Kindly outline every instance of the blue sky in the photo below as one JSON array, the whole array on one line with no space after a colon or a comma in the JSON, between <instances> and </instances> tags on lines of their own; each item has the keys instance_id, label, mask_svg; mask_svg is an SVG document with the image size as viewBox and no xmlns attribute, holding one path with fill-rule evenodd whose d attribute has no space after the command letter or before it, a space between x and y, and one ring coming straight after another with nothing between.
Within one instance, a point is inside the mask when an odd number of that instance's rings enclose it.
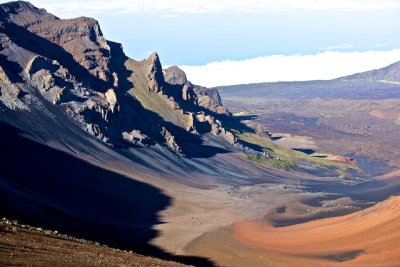
<instances>
[{"instance_id":1,"label":"blue sky","mask_svg":"<svg viewBox=\"0 0 400 267\"><path fill-rule=\"evenodd\" d=\"M326 11L316 12L306 11L302 12L290 11L280 12L246 13L233 12L202 14L186 14L173 17L165 17L154 14L127 14L116 16L108 15L101 18L104 31L107 36L123 43L128 53L134 57L145 57L151 50L158 51L165 64L190 65L200 65L211 61L232 60L241 60L259 56L282 54L286 55L297 54L313 54L326 50L355 51L378 50L388 50L400 47L399 29L400 25L400 12L376 13L351 13Z\"/></svg>"},{"instance_id":2,"label":"blue sky","mask_svg":"<svg viewBox=\"0 0 400 267\"><path fill-rule=\"evenodd\" d=\"M242 80L226 78L218 82L218 77L211 78L210 64L214 66L211 72L224 70L229 62L234 62L239 69L238 62L245 62L247 69L252 68L250 63L256 59L258 65L254 64L254 69L266 67L271 64L271 57L282 55L290 66L289 58L302 56L309 61L310 56L321 55L327 60L326 53L337 52L341 56L345 55L342 62L335 62L337 69L327 69L332 77L340 75L340 65L350 61L352 68L345 71L356 72L380 67L399 60L400 39L398 31L400 24L400 0L251 0L245 1L229 0L112 0L86 0L83 5L81 1L73 0L68 1L32 0L34 4L47 10L62 18L70 18L80 16L91 16L100 21L103 32L107 39L122 43L128 56L137 59L144 59L153 51L157 51L164 65L180 65L195 82L210 86L234 83L302 79L289 73L284 76L273 73L276 78L266 74L266 77L251 77L251 71ZM310 69L315 75L304 75L304 79L315 78L332 78L328 75L316 75L315 67ZM354 54L359 56L362 52L364 57L358 65L354 61ZM214 68L219 62L222 68ZM328 66L334 62L325 62ZM258 59L264 58L264 63Z\"/></svg>"}]
</instances>

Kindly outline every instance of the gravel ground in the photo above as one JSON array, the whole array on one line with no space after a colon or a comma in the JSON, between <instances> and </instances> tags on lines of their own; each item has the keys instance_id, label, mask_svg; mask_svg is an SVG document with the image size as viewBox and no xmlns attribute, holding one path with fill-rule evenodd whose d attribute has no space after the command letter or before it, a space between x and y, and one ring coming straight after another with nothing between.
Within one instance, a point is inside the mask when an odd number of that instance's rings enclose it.
<instances>
[{"instance_id":1,"label":"gravel ground","mask_svg":"<svg viewBox=\"0 0 400 267\"><path fill-rule=\"evenodd\" d=\"M70 236L60 234L56 231L51 231L20 224L17 222L3 218L0 223L0 266L164 266L169 267L188 266L181 264L139 255L132 252L115 249L82 239L77 239Z\"/></svg>"}]
</instances>

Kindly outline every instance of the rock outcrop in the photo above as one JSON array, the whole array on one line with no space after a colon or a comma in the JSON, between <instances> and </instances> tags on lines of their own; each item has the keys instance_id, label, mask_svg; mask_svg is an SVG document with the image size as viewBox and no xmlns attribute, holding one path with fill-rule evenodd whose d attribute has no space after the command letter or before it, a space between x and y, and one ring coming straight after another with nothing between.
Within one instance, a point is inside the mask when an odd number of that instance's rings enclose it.
<instances>
[{"instance_id":1,"label":"rock outcrop","mask_svg":"<svg viewBox=\"0 0 400 267\"><path fill-rule=\"evenodd\" d=\"M223 105L219 94L216 89L210 89L202 86L194 85L188 81L185 73L178 66L172 66L164 70L165 82L171 85L180 87L182 94L182 99L186 101L190 101L194 103L199 106L216 113L221 114L227 114L231 115L229 111Z\"/></svg>"},{"instance_id":2,"label":"rock outcrop","mask_svg":"<svg viewBox=\"0 0 400 267\"><path fill-rule=\"evenodd\" d=\"M180 104L190 116L188 130L193 132L200 133L208 132L214 135L222 137L232 144L236 143L237 140L233 133L223 127L221 120L216 119L216 116L223 115L227 117L231 117L231 113L222 105L221 99L217 90L194 85L188 81L186 75L183 70L176 66L172 66L164 70L165 83L173 88L168 89L175 93L176 98L181 100L182 104Z\"/></svg>"},{"instance_id":3,"label":"rock outcrop","mask_svg":"<svg viewBox=\"0 0 400 267\"><path fill-rule=\"evenodd\" d=\"M21 94L21 90L17 85L13 84L7 75L2 67L0 65L0 101L6 106L11 109L28 109L26 105L20 100Z\"/></svg>"},{"instance_id":4,"label":"rock outcrop","mask_svg":"<svg viewBox=\"0 0 400 267\"><path fill-rule=\"evenodd\" d=\"M105 94L105 97L108 104L109 109L113 112L114 112L114 108L116 107L118 103L117 102L117 98L115 93L113 89L109 89Z\"/></svg>"},{"instance_id":5,"label":"rock outcrop","mask_svg":"<svg viewBox=\"0 0 400 267\"><path fill-rule=\"evenodd\" d=\"M4 70L0 65L0 82L1 82L6 85L10 85L11 83L11 82L8 77L4 71Z\"/></svg>"},{"instance_id":6,"label":"rock outcrop","mask_svg":"<svg viewBox=\"0 0 400 267\"><path fill-rule=\"evenodd\" d=\"M145 144L145 143L148 138L145 134L142 134L140 130L133 130L130 132L123 132L123 137L124 139L136 144Z\"/></svg>"},{"instance_id":7,"label":"rock outcrop","mask_svg":"<svg viewBox=\"0 0 400 267\"><path fill-rule=\"evenodd\" d=\"M63 20L47 12L43 9L39 9L27 2L19 1L3 5L0 11L10 22L14 23L14 29L24 29L36 35L38 40L42 38L62 48L72 56L74 60L86 69L94 76L104 81L113 81L112 76L109 70L110 56L110 49L97 21L91 18L82 17L74 19ZM54 47L49 48L54 50Z\"/></svg>"},{"instance_id":8,"label":"rock outcrop","mask_svg":"<svg viewBox=\"0 0 400 267\"><path fill-rule=\"evenodd\" d=\"M231 115L227 108L222 105L221 97L216 89L211 89L200 86L194 86L194 91L197 97L198 101L198 105L210 110L219 114L227 114Z\"/></svg>"}]
</instances>

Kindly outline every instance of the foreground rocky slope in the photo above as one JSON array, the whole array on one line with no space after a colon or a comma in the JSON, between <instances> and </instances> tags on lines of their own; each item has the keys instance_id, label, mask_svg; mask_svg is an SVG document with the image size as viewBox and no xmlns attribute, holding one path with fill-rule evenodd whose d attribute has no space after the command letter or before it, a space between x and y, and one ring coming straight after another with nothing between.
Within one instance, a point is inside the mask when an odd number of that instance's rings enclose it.
<instances>
[{"instance_id":1,"label":"foreground rocky slope","mask_svg":"<svg viewBox=\"0 0 400 267\"><path fill-rule=\"evenodd\" d=\"M2 219L0 223L0 264L3 266L13 266L17 265L24 266L102 266L133 266L137 267L154 266L177 267L188 266L179 263L161 260L142 256L129 251L114 249L96 243L59 234L56 232L33 227L5 219ZM41 239L41 243L36 241Z\"/></svg>"}]
</instances>

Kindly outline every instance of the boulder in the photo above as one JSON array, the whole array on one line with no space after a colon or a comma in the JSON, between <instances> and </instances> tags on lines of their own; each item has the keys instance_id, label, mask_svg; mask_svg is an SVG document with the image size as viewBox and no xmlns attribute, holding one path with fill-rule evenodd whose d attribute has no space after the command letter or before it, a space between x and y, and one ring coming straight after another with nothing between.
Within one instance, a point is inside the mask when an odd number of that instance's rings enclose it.
<instances>
[{"instance_id":1,"label":"boulder","mask_svg":"<svg viewBox=\"0 0 400 267\"><path fill-rule=\"evenodd\" d=\"M142 144L144 140L147 140L148 138L149 137L142 133L141 132L140 130L133 130L130 132L124 132L122 133L123 139L127 140L134 143Z\"/></svg>"},{"instance_id":2,"label":"boulder","mask_svg":"<svg viewBox=\"0 0 400 267\"><path fill-rule=\"evenodd\" d=\"M111 111L112 112L114 112L114 109L117 104L117 98L115 93L113 89L111 88L105 93L105 97Z\"/></svg>"},{"instance_id":3,"label":"boulder","mask_svg":"<svg viewBox=\"0 0 400 267\"><path fill-rule=\"evenodd\" d=\"M162 127L161 135L162 135L168 148L169 148L173 151L179 154L182 154L182 151L178 144L176 143L175 136L170 133L172 132L168 131L165 127Z\"/></svg>"}]
</instances>

